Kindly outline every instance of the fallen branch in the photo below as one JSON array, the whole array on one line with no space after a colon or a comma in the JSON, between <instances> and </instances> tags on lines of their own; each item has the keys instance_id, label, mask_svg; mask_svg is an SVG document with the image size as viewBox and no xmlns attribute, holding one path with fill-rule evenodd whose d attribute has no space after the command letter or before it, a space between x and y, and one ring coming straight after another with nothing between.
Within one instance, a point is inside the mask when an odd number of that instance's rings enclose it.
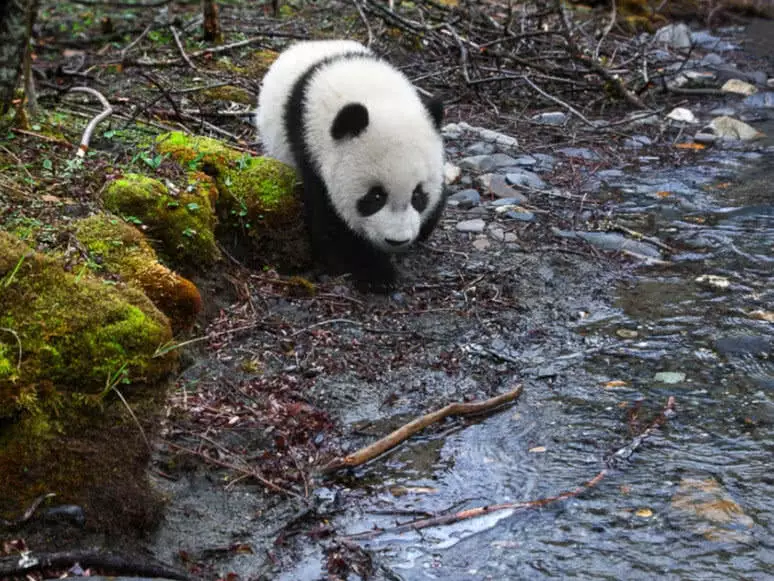
<instances>
[{"instance_id":1,"label":"fallen branch","mask_svg":"<svg viewBox=\"0 0 774 581\"><path fill-rule=\"evenodd\" d=\"M12 520L8 520L0 518L0 526L11 529L16 528L29 521L37 510L44 501L55 496L55 493L48 493L40 495L36 498L19 518Z\"/></svg>"},{"instance_id":2,"label":"fallen branch","mask_svg":"<svg viewBox=\"0 0 774 581\"><path fill-rule=\"evenodd\" d=\"M52 553L40 553L27 551L21 554L7 557L0 557L0 577L4 578L13 577L22 577L29 573L46 569L66 569L77 563L84 569L95 568L108 571L113 574L142 577L159 577L184 581L192 578L188 574L165 565L148 563L148 557L132 557L87 550L78 550Z\"/></svg>"},{"instance_id":3,"label":"fallen branch","mask_svg":"<svg viewBox=\"0 0 774 581\"><path fill-rule=\"evenodd\" d=\"M370 540L384 534L399 534L416 531L431 527L452 524L496 512L507 510L513 511L540 508L559 501L575 497L595 487L612 471L616 468L619 462L627 460L646 439L665 423L667 419L674 414L675 401L674 397L670 396L663 410L651 424L628 444L615 452L606 461L606 467L589 480L572 490L566 491L554 496L531 501L503 503L472 508L455 513L414 520L388 529L378 528L344 537L348 541Z\"/></svg>"},{"instance_id":4,"label":"fallen branch","mask_svg":"<svg viewBox=\"0 0 774 581\"><path fill-rule=\"evenodd\" d=\"M172 32L174 40L179 51L182 57L192 70L197 71L199 70L186 53L178 32L175 26L170 26L170 31Z\"/></svg>"},{"instance_id":5,"label":"fallen branch","mask_svg":"<svg viewBox=\"0 0 774 581\"><path fill-rule=\"evenodd\" d=\"M375 458L406 440L428 426L449 416L478 414L489 411L519 398L523 390L520 384L515 389L485 401L468 403L453 403L414 420L374 443L342 458L336 458L323 467L322 472L326 473L335 471L342 468L358 466Z\"/></svg>"},{"instance_id":6,"label":"fallen branch","mask_svg":"<svg viewBox=\"0 0 774 581\"><path fill-rule=\"evenodd\" d=\"M89 87L79 86L70 88L68 92L85 92L97 98L103 106L103 111L94 117L88 124L83 134L80 145L76 153L76 157L83 158L88 150L90 140L95 129L98 124L113 113L113 108L101 92Z\"/></svg>"}]
</instances>

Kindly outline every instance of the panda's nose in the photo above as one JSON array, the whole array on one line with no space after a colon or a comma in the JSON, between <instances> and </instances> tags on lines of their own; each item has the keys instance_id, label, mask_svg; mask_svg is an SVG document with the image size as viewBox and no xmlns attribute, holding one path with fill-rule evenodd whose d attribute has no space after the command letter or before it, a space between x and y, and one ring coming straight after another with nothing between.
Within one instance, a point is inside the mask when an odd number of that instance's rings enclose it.
<instances>
[{"instance_id":1,"label":"panda's nose","mask_svg":"<svg viewBox=\"0 0 774 581\"><path fill-rule=\"evenodd\" d=\"M386 243L392 246L396 247L406 245L409 241L410 243L410 239L398 240L393 239L385 238Z\"/></svg>"}]
</instances>

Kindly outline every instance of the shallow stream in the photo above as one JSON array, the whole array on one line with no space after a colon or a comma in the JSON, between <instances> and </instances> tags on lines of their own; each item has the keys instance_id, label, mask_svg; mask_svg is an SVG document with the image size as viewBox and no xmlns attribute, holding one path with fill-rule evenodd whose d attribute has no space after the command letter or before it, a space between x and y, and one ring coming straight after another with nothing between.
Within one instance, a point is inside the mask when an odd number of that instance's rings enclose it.
<instances>
[{"instance_id":1,"label":"shallow stream","mask_svg":"<svg viewBox=\"0 0 774 581\"><path fill-rule=\"evenodd\" d=\"M656 172L647 167L609 180L602 185L627 201L619 206L615 218L649 225L649 232L679 248L669 265L646 267L615 291L615 304L580 313L570 329L582 339L559 358L520 371L527 392L515 407L474 423L452 423L435 437L420 438L356 474L363 487L348 492L360 502L336 523L349 533L390 526L425 513L453 512L476 506L549 497L575 488L605 469L605 457L626 444L660 412L670 395L676 398L676 415L594 488L578 496L537 510L503 511L482 518L402 535L384 535L363 544L376 552L389 570L403 580L542 579L626 579L713 580L774 578L774 280L774 152L759 153L721 151L704 157L699 166ZM283 579L317 578L320 554L311 547L305 564Z\"/></svg>"}]
</instances>

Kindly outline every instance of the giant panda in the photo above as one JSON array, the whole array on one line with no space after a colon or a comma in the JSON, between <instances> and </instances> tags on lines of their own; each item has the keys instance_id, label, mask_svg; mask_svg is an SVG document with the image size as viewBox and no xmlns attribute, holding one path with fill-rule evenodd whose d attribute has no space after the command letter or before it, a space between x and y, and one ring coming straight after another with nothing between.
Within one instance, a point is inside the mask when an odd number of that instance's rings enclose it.
<instances>
[{"instance_id":1,"label":"giant panda","mask_svg":"<svg viewBox=\"0 0 774 581\"><path fill-rule=\"evenodd\" d=\"M406 76L354 40L302 41L283 51L266 73L260 91L256 123L266 154L295 167L303 180L304 213L314 260L329 273L351 273L359 288L383 293L394 287L397 274L389 256L425 239L436 226L445 204L443 185L444 150L440 130L443 114L441 102L422 98Z\"/></svg>"}]
</instances>

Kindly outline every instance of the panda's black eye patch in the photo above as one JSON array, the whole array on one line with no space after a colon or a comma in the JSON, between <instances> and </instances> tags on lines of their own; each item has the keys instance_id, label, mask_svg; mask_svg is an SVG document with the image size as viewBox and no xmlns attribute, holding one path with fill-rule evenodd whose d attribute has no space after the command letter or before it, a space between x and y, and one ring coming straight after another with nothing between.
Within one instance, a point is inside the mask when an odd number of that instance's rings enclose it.
<instances>
[{"instance_id":1,"label":"panda's black eye patch","mask_svg":"<svg viewBox=\"0 0 774 581\"><path fill-rule=\"evenodd\" d=\"M428 195L423 189L421 184L416 186L413 192L411 201L412 205L416 211L421 213L427 208L429 201Z\"/></svg>"},{"instance_id":2,"label":"panda's black eye patch","mask_svg":"<svg viewBox=\"0 0 774 581\"><path fill-rule=\"evenodd\" d=\"M374 186L369 189L367 194L358 200L357 205L357 210L362 216L366 217L374 214L384 207L388 198L387 193L382 186Z\"/></svg>"}]
</instances>

